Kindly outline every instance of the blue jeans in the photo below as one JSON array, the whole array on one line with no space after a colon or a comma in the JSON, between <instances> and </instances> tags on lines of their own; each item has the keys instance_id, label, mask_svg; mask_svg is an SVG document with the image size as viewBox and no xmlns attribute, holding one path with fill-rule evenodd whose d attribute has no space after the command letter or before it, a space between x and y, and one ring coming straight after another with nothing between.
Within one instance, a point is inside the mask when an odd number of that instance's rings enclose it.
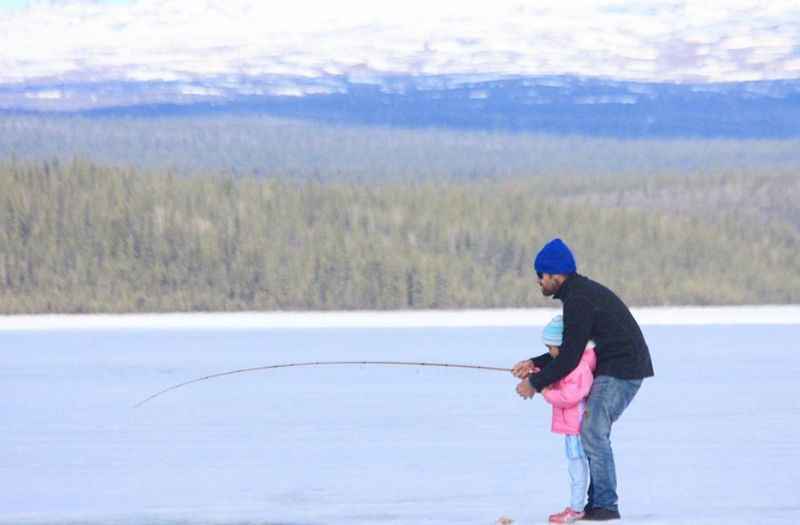
<instances>
[{"instance_id":1,"label":"blue jeans","mask_svg":"<svg viewBox=\"0 0 800 525\"><path fill-rule=\"evenodd\" d=\"M604 508L618 512L618 499L616 491L616 476L614 459L610 439L612 424L618 419L637 393L642 383L641 379L627 380L606 376L599 376L594 379L587 401L581 431L582 444L588 460L591 479L588 491L588 508Z\"/></svg>"},{"instance_id":2,"label":"blue jeans","mask_svg":"<svg viewBox=\"0 0 800 525\"><path fill-rule=\"evenodd\" d=\"M582 447L580 435L565 435L565 449L570 479L571 496L570 501L570 507L576 512L582 512L584 507L589 481L589 473L586 456Z\"/></svg>"}]
</instances>

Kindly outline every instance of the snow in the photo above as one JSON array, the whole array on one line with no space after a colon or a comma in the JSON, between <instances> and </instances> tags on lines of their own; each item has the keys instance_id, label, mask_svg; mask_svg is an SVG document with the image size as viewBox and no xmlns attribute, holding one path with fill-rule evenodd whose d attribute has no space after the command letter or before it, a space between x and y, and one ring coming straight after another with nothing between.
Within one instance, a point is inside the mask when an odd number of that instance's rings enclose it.
<instances>
[{"instance_id":1,"label":"snow","mask_svg":"<svg viewBox=\"0 0 800 525\"><path fill-rule=\"evenodd\" d=\"M580 97L576 98L576 104L634 104L638 101L636 97L627 95L620 96L606 96L584 97Z\"/></svg>"},{"instance_id":2,"label":"snow","mask_svg":"<svg viewBox=\"0 0 800 525\"><path fill-rule=\"evenodd\" d=\"M181 88L180 91L181 93L186 95L207 96L220 96L224 93L217 89L198 86L187 85Z\"/></svg>"},{"instance_id":3,"label":"snow","mask_svg":"<svg viewBox=\"0 0 800 525\"><path fill-rule=\"evenodd\" d=\"M311 66L318 77L321 70L364 66L385 74L478 74L531 76L569 74L604 76L635 81L694 81L699 77L713 83L747 78L767 80L794 78L792 65L800 39L800 14L794 2L734 0L724 3L630 0L622 7L612 2L594 0L531 6L519 0L492 2L468 2L452 0L391 2L298 0L279 4L249 0L140 0L120 5L104 5L88 0L46 2L23 9L0 12L0 33L6 37L0 51L0 83L25 82L84 71L106 71L123 79L150 74L163 78L287 69L286 76L299 76ZM719 49L718 66L703 56L674 52L704 43Z\"/></svg>"},{"instance_id":4,"label":"snow","mask_svg":"<svg viewBox=\"0 0 800 525\"><path fill-rule=\"evenodd\" d=\"M502 515L521 523L545 523L547 514L565 507L569 494L561 438L549 433L549 409L539 397L524 402L514 394L515 379L503 372L405 367L334 366L253 372L205 381L174 390L134 410L133 404L170 385L222 371L278 363L325 360L427 360L509 367L519 360L541 352L540 331L552 310L482 312L490 317L480 326L445 326L445 322L485 320L474 312L382 314L358 313L100 317L34 317L10 330L8 324L27 318L3 317L0 451L0 524L158 524L162 525L300 523L351 524L492 524ZM797 379L800 369L798 306L772 307L637 310L653 356L657 377L648 380L613 432L623 523L655 525L694 524L708 525L797 523L800 519ZM308 325L291 324L295 317Z\"/></svg>"},{"instance_id":5,"label":"snow","mask_svg":"<svg viewBox=\"0 0 800 525\"><path fill-rule=\"evenodd\" d=\"M41 90L43 91L29 92L24 95L28 98L42 99L53 100L61 99L63 96L63 92L56 90Z\"/></svg>"},{"instance_id":6,"label":"snow","mask_svg":"<svg viewBox=\"0 0 800 525\"><path fill-rule=\"evenodd\" d=\"M292 312L188 313L101 315L12 315L0 316L0 331L101 330L128 329L204 329L225 330L337 328L412 328L435 327L521 327L546 324L558 311L555 307L533 309L372 311ZM747 306L665 307L633 308L632 312L641 325L760 324L764 325L785 324L800 324L800 305L754 305Z\"/></svg>"},{"instance_id":7,"label":"snow","mask_svg":"<svg viewBox=\"0 0 800 525\"><path fill-rule=\"evenodd\" d=\"M174 72L156 69L138 68L129 68L125 73L125 79L133 81L147 82L148 81L157 81L172 82L185 80L185 76Z\"/></svg>"}]
</instances>

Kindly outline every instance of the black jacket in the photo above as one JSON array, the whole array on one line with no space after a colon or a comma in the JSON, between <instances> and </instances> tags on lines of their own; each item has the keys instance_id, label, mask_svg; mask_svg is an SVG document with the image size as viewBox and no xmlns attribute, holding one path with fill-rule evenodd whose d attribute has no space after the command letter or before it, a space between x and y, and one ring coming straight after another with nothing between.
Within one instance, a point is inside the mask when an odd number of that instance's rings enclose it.
<instances>
[{"instance_id":1,"label":"black jacket","mask_svg":"<svg viewBox=\"0 0 800 525\"><path fill-rule=\"evenodd\" d=\"M654 375L650 354L640 328L626 305L608 288L582 275L573 274L568 277L554 297L562 301L564 328L563 342L558 357L553 359L549 353L533 358L534 364L542 370L529 376L530 383L538 391L568 375L578 364L588 341L593 340L596 346L597 364L595 376L605 375L623 379L640 379Z\"/></svg>"}]
</instances>

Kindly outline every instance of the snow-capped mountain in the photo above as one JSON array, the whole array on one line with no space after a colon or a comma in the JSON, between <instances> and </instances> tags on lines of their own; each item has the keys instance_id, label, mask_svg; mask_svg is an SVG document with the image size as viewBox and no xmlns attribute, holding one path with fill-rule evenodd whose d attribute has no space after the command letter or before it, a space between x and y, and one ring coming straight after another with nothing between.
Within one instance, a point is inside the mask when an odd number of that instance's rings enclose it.
<instances>
[{"instance_id":1,"label":"snow-capped mountain","mask_svg":"<svg viewBox=\"0 0 800 525\"><path fill-rule=\"evenodd\" d=\"M692 0L640 0L622 3L609 0L577 0L546 6L513 0L491 2L410 0L400 3L348 0L331 3L297 0L283 6L252 0L138 0L110 5L88 0L39 1L24 9L0 11L0 110L22 111L170 113L192 111L258 111L279 115L392 125L448 126L623 135L800 136L800 5L794 0L771 0L767 6L753 0L732 0L723 6Z\"/></svg>"},{"instance_id":2,"label":"snow-capped mountain","mask_svg":"<svg viewBox=\"0 0 800 525\"><path fill-rule=\"evenodd\" d=\"M148 81L191 81L199 77L281 76L311 78L351 75L359 69L370 75L474 75L495 77L572 75L649 82L731 82L800 78L800 4L795 0L730 0L720 3L697 0L574 0L555 2L452 0L406 0L402 2L363 0L268 2L257 0L135 0L110 5L94 0L50 0L20 10L0 11L0 83L24 82L43 78Z\"/></svg>"},{"instance_id":3,"label":"snow-capped mountain","mask_svg":"<svg viewBox=\"0 0 800 525\"><path fill-rule=\"evenodd\" d=\"M430 77L390 76L353 79L345 77L296 78L282 77L206 78L193 81L113 82L73 82L7 85L0 87L0 107L10 110L72 112L91 115L117 114L146 115L169 115L214 112L261 113L292 118L308 118L339 123L355 123L413 127L424 126L617 136L800 137L800 81L772 81L714 84L675 84L620 82L574 77L537 77L482 79L464 76L440 76Z\"/></svg>"}]
</instances>

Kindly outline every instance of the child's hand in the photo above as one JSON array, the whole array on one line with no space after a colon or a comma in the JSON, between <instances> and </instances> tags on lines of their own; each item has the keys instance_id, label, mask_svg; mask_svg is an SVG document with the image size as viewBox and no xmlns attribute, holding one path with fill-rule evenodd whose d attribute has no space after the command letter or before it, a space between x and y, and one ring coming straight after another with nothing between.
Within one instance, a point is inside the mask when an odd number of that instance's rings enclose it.
<instances>
[{"instance_id":1,"label":"child's hand","mask_svg":"<svg viewBox=\"0 0 800 525\"><path fill-rule=\"evenodd\" d=\"M521 398L525 399L529 399L535 396L536 390L532 387L530 383L527 379L523 379L516 387L516 391Z\"/></svg>"},{"instance_id":2,"label":"child's hand","mask_svg":"<svg viewBox=\"0 0 800 525\"><path fill-rule=\"evenodd\" d=\"M512 373L516 378L521 379L526 379L529 375L538 371L531 360L525 360L517 363L512 369Z\"/></svg>"}]
</instances>

